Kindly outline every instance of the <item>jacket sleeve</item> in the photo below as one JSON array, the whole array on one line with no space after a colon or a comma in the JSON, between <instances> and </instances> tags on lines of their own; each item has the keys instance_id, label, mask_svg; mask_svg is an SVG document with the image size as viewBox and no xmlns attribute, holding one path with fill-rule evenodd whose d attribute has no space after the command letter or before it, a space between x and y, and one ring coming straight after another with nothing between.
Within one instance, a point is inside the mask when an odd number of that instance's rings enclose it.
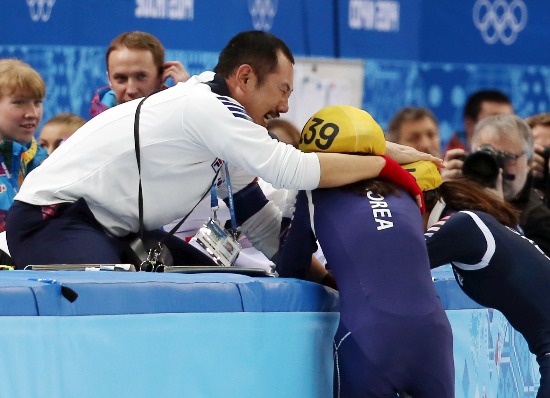
<instances>
[{"instance_id":1,"label":"jacket sleeve","mask_svg":"<svg viewBox=\"0 0 550 398\"><path fill-rule=\"evenodd\" d=\"M277 188L298 189L313 189L318 186L320 179L320 161L315 153L304 153L293 147L271 138L265 128L253 122L248 116L242 106L232 99L227 97L213 96L210 92L200 96L195 96L185 104L187 108L185 123L189 133L201 146L206 148L215 156L226 161L231 165L239 167L252 176L260 177Z\"/></svg>"},{"instance_id":2,"label":"jacket sleeve","mask_svg":"<svg viewBox=\"0 0 550 398\"><path fill-rule=\"evenodd\" d=\"M245 234L247 238L257 250L261 251L267 258L271 259L278 250L279 242L279 234L281 222L281 211L273 202L268 200L257 182L255 180L234 194L234 200L236 220L241 227L241 232ZM229 208L228 198L223 199Z\"/></svg>"},{"instance_id":3,"label":"jacket sleeve","mask_svg":"<svg viewBox=\"0 0 550 398\"><path fill-rule=\"evenodd\" d=\"M425 234L425 238L428 250L431 268L435 268L450 263L457 264L463 264L475 267L480 265L490 250L492 243L494 248L494 240L483 222L475 214L468 212L458 212L443 218L429 228Z\"/></svg>"},{"instance_id":4,"label":"jacket sleeve","mask_svg":"<svg viewBox=\"0 0 550 398\"><path fill-rule=\"evenodd\" d=\"M287 236L281 238L282 246L280 249L280 255L277 261L277 271L281 277L293 277L303 279L307 274L311 266L312 255L317 249L316 238L311 228L307 197L305 191L300 191L297 197L296 208L288 232Z\"/></svg>"}]
</instances>

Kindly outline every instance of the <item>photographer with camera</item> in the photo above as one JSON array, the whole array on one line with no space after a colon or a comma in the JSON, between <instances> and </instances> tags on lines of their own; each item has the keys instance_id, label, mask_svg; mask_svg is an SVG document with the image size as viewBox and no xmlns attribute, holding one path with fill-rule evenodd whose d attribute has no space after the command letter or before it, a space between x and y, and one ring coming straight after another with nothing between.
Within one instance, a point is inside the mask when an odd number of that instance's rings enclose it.
<instances>
[{"instance_id":1,"label":"photographer with camera","mask_svg":"<svg viewBox=\"0 0 550 398\"><path fill-rule=\"evenodd\" d=\"M520 218L519 225L526 237L532 240L548 255L550 254L550 211L543 202L542 196L533 186L530 163L534 152L533 136L527 123L517 116L513 115L495 115L482 119L475 127L472 139L470 154L458 153L455 157L446 163L446 173L442 173L444 181L457 177L467 176L479 182L496 193L520 211Z\"/></svg>"},{"instance_id":2,"label":"photographer with camera","mask_svg":"<svg viewBox=\"0 0 550 398\"><path fill-rule=\"evenodd\" d=\"M535 188L539 189L544 196L545 205L550 208L550 175L549 171L550 161L550 113L541 113L527 118L526 121L530 127L533 134L535 151L531 167L534 180L534 184Z\"/></svg>"}]
</instances>

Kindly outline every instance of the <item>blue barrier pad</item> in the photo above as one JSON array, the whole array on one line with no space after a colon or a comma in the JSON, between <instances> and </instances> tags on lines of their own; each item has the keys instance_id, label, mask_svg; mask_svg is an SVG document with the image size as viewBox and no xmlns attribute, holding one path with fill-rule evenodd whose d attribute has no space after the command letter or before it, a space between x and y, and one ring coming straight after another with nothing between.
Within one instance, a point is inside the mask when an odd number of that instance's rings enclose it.
<instances>
[{"instance_id":1,"label":"blue barrier pad","mask_svg":"<svg viewBox=\"0 0 550 398\"><path fill-rule=\"evenodd\" d=\"M175 313L236 312L334 312L338 310L338 292L315 283L286 278L252 277L234 274L176 274L119 272L51 271L6 271L0 273L0 315L39 315L58 316ZM62 285L74 290L78 295L77 300L72 303L61 294Z\"/></svg>"},{"instance_id":2,"label":"blue barrier pad","mask_svg":"<svg viewBox=\"0 0 550 398\"><path fill-rule=\"evenodd\" d=\"M26 397L47 398L70 397L88 398L105 397L159 398L178 397L208 398L212 397L267 398L332 398L332 339L338 324L339 315L335 312L318 313L290 312L264 313L231 313L139 314L112 316L96 316L0 317L0 328L6 332L0 342L0 368L9 370L10 375L2 378L0 385L0 397Z\"/></svg>"},{"instance_id":3,"label":"blue barrier pad","mask_svg":"<svg viewBox=\"0 0 550 398\"><path fill-rule=\"evenodd\" d=\"M248 276L223 273L200 274L63 271L0 271L0 329L7 331L0 343L0 369L10 369L13 375L0 384L0 396L18 396L47 398L64 397L132 396L136 398L181 396L190 397L301 397L332 398L332 340L339 321L338 292L317 284L293 279ZM78 298L72 303L61 294L62 285L78 293Z\"/></svg>"}]
</instances>

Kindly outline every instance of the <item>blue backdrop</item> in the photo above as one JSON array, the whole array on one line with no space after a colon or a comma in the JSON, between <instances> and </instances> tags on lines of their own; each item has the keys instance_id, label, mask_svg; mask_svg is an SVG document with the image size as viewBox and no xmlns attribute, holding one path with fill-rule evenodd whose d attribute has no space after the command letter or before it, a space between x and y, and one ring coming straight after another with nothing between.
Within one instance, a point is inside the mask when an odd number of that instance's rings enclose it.
<instances>
[{"instance_id":1,"label":"blue backdrop","mask_svg":"<svg viewBox=\"0 0 550 398\"><path fill-rule=\"evenodd\" d=\"M365 61L363 106L385 127L393 114L404 105L417 105L430 107L439 119L444 141L454 130L462 128L462 106L468 94L480 88L498 88L509 94L518 115L524 117L550 109L550 30L544 25L550 14L550 3L536 0L195 0L0 0L0 57L18 57L28 62L43 75L48 85L44 120L62 111L70 111L88 117L89 102L95 89L106 84L104 53L111 39L126 30L143 30L155 34L166 46L168 59L179 59L193 74L216 65L218 53L231 36L242 30L259 29L269 31L283 38L297 56L359 58Z\"/></svg>"}]
</instances>

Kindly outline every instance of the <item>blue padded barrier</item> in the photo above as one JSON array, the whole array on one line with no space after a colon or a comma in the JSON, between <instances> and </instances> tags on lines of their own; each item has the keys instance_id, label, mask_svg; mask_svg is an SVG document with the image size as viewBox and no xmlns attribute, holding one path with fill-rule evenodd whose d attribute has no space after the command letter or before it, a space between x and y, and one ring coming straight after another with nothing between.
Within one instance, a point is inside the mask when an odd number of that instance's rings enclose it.
<instances>
[{"instance_id":1,"label":"blue padded barrier","mask_svg":"<svg viewBox=\"0 0 550 398\"><path fill-rule=\"evenodd\" d=\"M330 398L332 394L332 340L339 320L337 292L317 284L297 280L229 274L173 274L66 271L0 271L0 329L4 332L0 341L0 369L7 369L0 377L0 397L131 397L135 398L162 397L313 397ZM61 284L75 291L79 297L72 304L61 295Z\"/></svg>"},{"instance_id":2,"label":"blue padded barrier","mask_svg":"<svg viewBox=\"0 0 550 398\"><path fill-rule=\"evenodd\" d=\"M512 327L501 312L496 310L482 307L465 295L456 281L450 265L432 271L435 286L446 310L453 332L453 349L455 368L455 398L464 398L488 397L495 398L535 398L538 390L540 375L535 356L531 354L523 336Z\"/></svg>"},{"instance_id":3,"label":"blue padded barrier","mask_svg":"<svg viewBox=\"0 0 550 398\"><path fill-rule=\"evenodd\" d=\"M332 394L332 338L338 322L338 293L319 285L292 279L258 278L229 274L165 274L63 271L59 272L8 271L0 273L0 326L3 337L0 341L0 368L9 370L0 375L0 397L95 397L99 396L166 397L313 397L330 398ZM507 398L535 398L539 385L538 366L523 337L513 329L500 312L479 306L463 294L448 265L432 272L436 288L446 309L453 331L456 383L456 398L492 397ZM61 295L61 285L33 281L28 279L54 279L79 293L78 299L72 304Z\"/></svg>"},{"instance_id":4,"label":"blue padded barrier","mask_svg":"<svg viewBox=\"0 0 550 398\"><path fill-rule=\"evenodd\" d=\"M338 294L330 289L313 283L291 279L261 277L257 278L233 274L166 274L152 273L61 271L8 271L0 273L0 315L48 315L52 316L99 315L154 313L225 312L337 312ZM78 299L72 304L61 295L61 284L71 288L78 294ZM36 281L37 279L54 280L59 283L47 283Z\"/></svg>"}]
</instances>

